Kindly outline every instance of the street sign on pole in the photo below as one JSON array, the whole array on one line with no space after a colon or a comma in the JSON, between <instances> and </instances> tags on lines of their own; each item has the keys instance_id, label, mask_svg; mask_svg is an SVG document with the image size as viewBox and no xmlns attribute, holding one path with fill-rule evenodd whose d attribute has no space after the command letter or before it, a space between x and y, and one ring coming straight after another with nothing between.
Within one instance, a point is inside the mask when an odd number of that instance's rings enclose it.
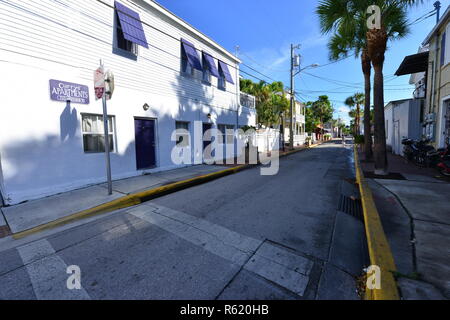
<instances>
[{"instance_id":1,"label":"street sign on pole","mask_svg":"<svg viewBox=\"0 0 450 320\"><path fill-rule=\"evenodd\" d=\"M102 99L103 109L104 136L104 143L106 163L107 178L108 188L108 194L112 196L112 177L111 173L110 152L110 146L109 135L108 120L107 105L106 100L107 100L105 92L105 76L103 64L100 59L100 66L94 73L94 84L96 96L96 99Z\"/></svg>"},{"instance_id":2,"label":"street sign on pole","mask_svg":"<svg viewBox=\"0 0 450 320\"><path fill-rule=\"evenodd\" d=\"M114 91L115 85L114 79L114 75L112 71L108 70L105 75L105 89L106 99L109 100L111 99Z\"/></svg>"},{"instance_id":3,"label":"street sign on pole","mask_svg":"<svg viewBox=\"0 0 450 320\"><path fill-rule=\"evenodd\" d=\"M105 75L103 66L102 65L94 71L94 84L95 94L96 100L102 99L105 93Z\"/></svg>"}]
</instances>

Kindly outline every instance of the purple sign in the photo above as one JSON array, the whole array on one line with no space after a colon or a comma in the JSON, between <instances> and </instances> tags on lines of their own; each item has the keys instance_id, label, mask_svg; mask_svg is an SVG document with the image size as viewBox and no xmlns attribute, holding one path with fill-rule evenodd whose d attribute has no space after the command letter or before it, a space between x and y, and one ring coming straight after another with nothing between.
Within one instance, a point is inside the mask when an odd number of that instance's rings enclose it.
<instances>
[{"instance_id":1,"label":"purple sign","mask_svg":"<svg viewBox=\"0 0 450 320\"><path fill-rule=\"evenodd\" d=\"M69 101L74 103L85 104L89 104L90 100L89 99L89 90L88 86L56 80L50 80L50 90L51 100L58 101L65 101L63 102Z\"/></svg>"}]
</instances>

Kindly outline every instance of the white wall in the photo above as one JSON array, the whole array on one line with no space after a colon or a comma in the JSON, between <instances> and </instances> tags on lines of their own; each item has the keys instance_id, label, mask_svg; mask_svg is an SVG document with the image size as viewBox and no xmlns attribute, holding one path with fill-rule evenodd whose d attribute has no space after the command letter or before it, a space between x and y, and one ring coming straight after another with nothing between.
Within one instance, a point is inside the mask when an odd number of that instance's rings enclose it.
<instances>
[{"instance_id":1,"label":"white wall","mask_svg":"<svg viewBox=\"0 0 450 320\"><path fill-rule=\"evenodd\" d=\"M411 126L409 122L410 120L410 114L411 100L408 100L400 102L394 103L390 103L385 109L385 121L388 121L387 135L386 138L387 145L392 148L392 153L400 155L404 154L403 153L403 146L401 142L403 138L417 138L411 136L412 132L409 132Z\"/></svg>"},{"instance_id":2,"label":"white wall","mask_svg":"<svg viewBox=\"0 0 450 320\"><path fill-rule=\"evenodd\" d=\"M386 139L386 143L388 147L393 148L393 107L392 103L389 103L385 108L384 112L385 114L385 121Z\"/></svg>"},{"instance_id":3,"label":"white wall","mask_svg":"<svg viewBox=\"0 0 450 320\"><path fill-rule=\"evenodd\" d=\"M113 179L117 179L142 174L136 170L134 138L134 117L157 118L157 168L149 171L165 170L175 167L169 155L175 143L169 139L177 120L190 121L193 133L193 120L236 126L237 120L236 107L237 103L236 86L227 83L227 92L216 89L217 79L213 78L213 86L205 86L197 79L187 78L180 75L180 43L144 25L144 29L151 49L140 48L140 54L136 61L113 53L113 10L96 1L86 0L25 0L21 1L8 0L0 2L0 69L2 73L0 80L0 151L3 176L3 196L9 205L104 181L104 154L84 154L80 124L82 113L102 114L102 103L94 99L92 72L98 65L100 57L104 60L105 66L115 72L116 88L113 98L108 104L108 112L116 118L116 151L111 155ZM227 63L237 65L220 47L214 45L147 6L147 13L129 1L120 2L141 13L141 19L179 38L183 37ZM49 84L50 78L90 86L90 105L72 104L50 101ZM255 125L255 111L243 107L239 111L239 125ZM236 71L230 68L233 79L237 82ZM146 102L151 108L145 112L142 107Z\"/></svg>"}]
</instances>

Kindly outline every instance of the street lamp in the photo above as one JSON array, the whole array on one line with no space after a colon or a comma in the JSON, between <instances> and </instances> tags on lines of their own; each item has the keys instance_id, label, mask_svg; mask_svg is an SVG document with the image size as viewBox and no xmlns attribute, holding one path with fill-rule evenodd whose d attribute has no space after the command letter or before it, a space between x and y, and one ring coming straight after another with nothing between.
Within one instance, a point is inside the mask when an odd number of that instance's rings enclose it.
<instances>
[{"instance_id":1,"label":"street lamp","mask_svg":"<svg viewBox=\"0 0 450 320\"><path fill-rule=\"evenodd\" d=\"M319 67L319 64L315 63L302 68L295 71L296 68L300 66L299 56L294 54L295 49L300 48L297 46L291 45L291 89L290 96L291 94L290 111L290 149L293 150L294 148L294 126L293 119L295 100L295 83L294 79L296 75L305 70L310 68L314 68Z\"/></svg>"}]
</instances>

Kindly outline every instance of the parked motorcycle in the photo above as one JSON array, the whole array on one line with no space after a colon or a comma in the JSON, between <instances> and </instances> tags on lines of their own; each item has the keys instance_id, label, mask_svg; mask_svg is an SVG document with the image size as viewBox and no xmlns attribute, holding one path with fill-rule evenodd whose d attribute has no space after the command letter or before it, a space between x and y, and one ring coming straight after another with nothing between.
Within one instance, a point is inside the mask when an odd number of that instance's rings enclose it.
<instances>
[{"instance_id":1,"label":"parked motorcycle","mask_svg":"<svg viewBox=\"0 0 450 320\"><path fill-rule=\"evenodd\" d=\"M441 174L445 176L450 176L450 160L444 160L438 164L437 167L440 173Z\"/></svg>"},{"instance_id":2,"label":"parked motorcycle","mask_svg":"<svg viewBox=\"0 0 450 320\"><path fill-rule=\"evenodd\" d=\"M433 146L429 145L430 140L428 139L417 140L407 139L407 138L402 140L402 144L405 146L403 152L408 161L412 161L417 165L421 167L433 167L440 163L440 154Z\"/></svg>"},{"instance_id":3,"label":"parked motorcycle","mask_svg":"<svg viewBox=\"0 0 450 320\"><path fill-rule=\"evenodd\" d=\"M439 152L440 160L436 166L440 173L445 176L450 176L450 144L448 140L446 144L447 146L446 148L438 149L437 151Z\"/></svg>"}]
</instances>

